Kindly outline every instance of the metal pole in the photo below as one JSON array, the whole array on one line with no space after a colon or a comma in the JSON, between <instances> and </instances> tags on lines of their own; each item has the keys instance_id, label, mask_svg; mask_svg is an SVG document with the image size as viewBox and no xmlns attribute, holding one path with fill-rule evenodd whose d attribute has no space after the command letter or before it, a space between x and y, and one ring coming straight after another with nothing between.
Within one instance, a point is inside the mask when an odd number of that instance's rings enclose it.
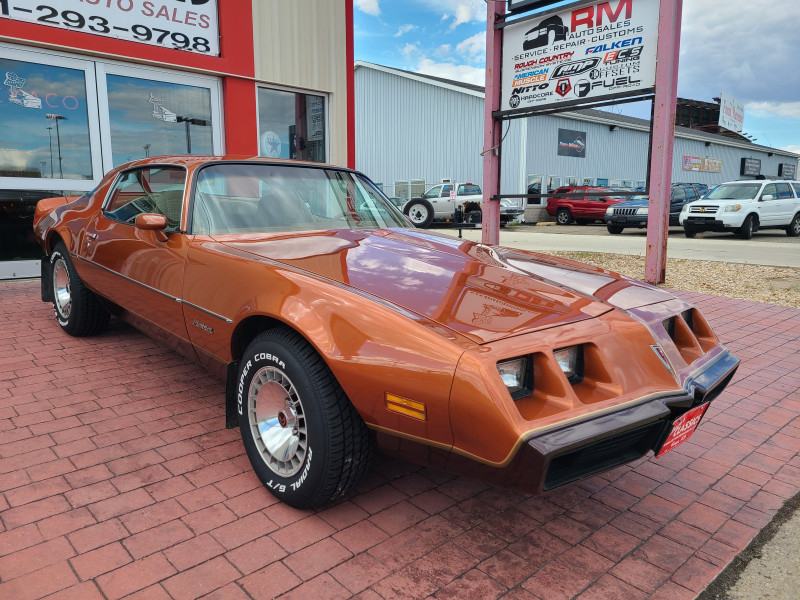
<instances>
[{"instance_id":1,"label":"metal pole","mask_svg":"<svg viewBox=\"0 0 800 600\"><path fill-rule=\"evenodd\" d=\"M192 153L191 148L191 144L190 125L189 118L186 118L184 122L185 122L186 132L187 150L187 154L191 154Z\"/></svg>"},{"instance_id":2,"label":"metal pole","mask_svg":"<svg viewBox=\"0 0 800 600\"><path fill-rule=\"evenodd\" d=\"M60 118L55 118L57 134L58 157L59 163L60 176L63 180L62 156L60 142L60 137L59 122Z\"/></svg>"},{"instance_id":3,"label":"metal pole","mask_svg":"<svg viewBox=\"0 0 800 600\"><path fill-rule=\"evenodd\" d=\"M665 278L673 154L682 8L682 0L660 0L659 32L657 51L656 84L652 126L652 150L649 187L650 191L645 268L645 280L652 284L664 283Z\"/></svg>"},{"instance_id":4,"label":"metal pole","mask_svg":"<svg viewBox=\"0 0 800 600\"><path fill-rule=\"evenodd\" d=\"M500 167L501 155L499 146L501 137L502 122L492 116L493 111L499 110L501 98L501 79L503 30L493 28L498 16L506 13L505 3L487 2L486 57L483 165L482 239L483 244L499 245L500 214L500 202L490 199L500 193Z\"/></svg>"},{"instance_id":5,"label":"metal pole","mask_svg":"<svg viewBox=\"0 0 800 600\"><path fill-rule=\"evenodd\" d=\"M51 179L54 178L53 161L52 137L52 126L47 127L49 135L49 141L50 159L50 163Z\"/></svg>"}]
</instances>

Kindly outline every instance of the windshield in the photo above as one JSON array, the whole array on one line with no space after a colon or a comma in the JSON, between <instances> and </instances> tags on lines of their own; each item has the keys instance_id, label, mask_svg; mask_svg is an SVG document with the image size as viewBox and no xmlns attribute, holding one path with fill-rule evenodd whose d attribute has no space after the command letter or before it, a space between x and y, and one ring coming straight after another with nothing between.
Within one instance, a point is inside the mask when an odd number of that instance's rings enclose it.
<instances>
[{"instance_id":1,"label":"windshield","mask_svg":"<svg viewBox=\"0 0 800 600\"><path fill-rule=\"evenodd\" d=\"M352 173L331 169L250 163L213 164L200 170L196 177L192 218L192 232L196 234L224 234L289 231L314 231L335 229L392 228L411 227L405 217L368 181Z\"/></svg>"},{"instance_id":2,"label":"windshield","mask_svg":"<svg viewBox=\"0 0 800 600\"><path fill-rule=\"evenodd\" d=\"M702 199L710 200L730 199L735 200L746 200L755 199L760 189L761 185L756 183L754 184L724 184L720 185L715 188Z\"/></svg>"}]
</instances>

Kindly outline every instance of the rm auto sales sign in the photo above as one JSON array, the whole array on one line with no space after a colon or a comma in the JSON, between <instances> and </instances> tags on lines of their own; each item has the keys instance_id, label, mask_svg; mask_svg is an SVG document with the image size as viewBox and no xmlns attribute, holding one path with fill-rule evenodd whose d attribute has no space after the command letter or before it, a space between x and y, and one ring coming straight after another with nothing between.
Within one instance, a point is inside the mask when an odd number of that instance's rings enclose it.
<instances>
[{"instance_id":1,"label":"rm auto sales sign","mask_svg":"<svg viewBox=\"0 0 800 600\"><path fill-rule=\"evenodd\" d=\"M587 3L565 12L550 13L506 27L504 31L501 111L543 107L569 101L596 101L611 95L633 95L654 86L660 0L611 0Z\"/></svg>"}]
</instances>

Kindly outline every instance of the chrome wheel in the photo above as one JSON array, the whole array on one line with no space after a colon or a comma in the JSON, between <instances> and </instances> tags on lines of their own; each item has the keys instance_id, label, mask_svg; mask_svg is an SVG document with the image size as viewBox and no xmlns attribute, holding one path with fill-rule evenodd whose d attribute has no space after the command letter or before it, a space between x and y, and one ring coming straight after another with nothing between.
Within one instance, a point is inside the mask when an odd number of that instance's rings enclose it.
<instances>
[{"instance_id":1,"label":"chrome wheel","mask_svg":"<svg viewBox=\"0 0 800 600\"><path fill-rule=\"evenodd\" d=\"M292 476L300 470L307 452L308 444L305 415L301 401L295 387L289 378L279 368L268 366L257 371L250 383L248 394L248 403L250 428L257 448L266 465L277 475L284 477Z\"/></svg>"},{"instance_id":2,"label":"chrome wheel","mask_svg":"<svg viewBox=\"0 0 800 600\"><path fill-rule=\"evenodd\" d=\"M54 304L59 316L65 320L69 318L72 306L71 287L67 266L63 258L59 257L53 264L53 275L52 279L53 283Z\"/></svg>"}]
</instances>

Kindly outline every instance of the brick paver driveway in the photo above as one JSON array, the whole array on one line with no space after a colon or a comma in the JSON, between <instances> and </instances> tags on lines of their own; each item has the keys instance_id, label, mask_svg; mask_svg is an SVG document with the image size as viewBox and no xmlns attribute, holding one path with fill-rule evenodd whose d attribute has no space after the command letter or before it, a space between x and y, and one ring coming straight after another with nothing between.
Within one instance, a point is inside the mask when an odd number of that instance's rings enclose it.
<instances>
[{"instance_id":1,"label":"brick paver driveway","mask_svg":"<svg viewBox=\"0 0 800 600\"><path fill-rule=\"evenodd\" d=\"M252 474L236 430L224 430L223 389L199 368L121 323L96 338L74 339L60 332L49 307L38 300L38 282L0 282L0 596L3 600L123 598L270 598L284 594L294 598L497 598L692 598L705 587L800 487L800 311L721 298L681 293L700 306L724 342L744 360L732 385L713 404L694 438L660 460L646 459L535 499L397 461L379 461L355 495L322 511L298 511L277 503Z\"/></svg>"}]
</instances>

